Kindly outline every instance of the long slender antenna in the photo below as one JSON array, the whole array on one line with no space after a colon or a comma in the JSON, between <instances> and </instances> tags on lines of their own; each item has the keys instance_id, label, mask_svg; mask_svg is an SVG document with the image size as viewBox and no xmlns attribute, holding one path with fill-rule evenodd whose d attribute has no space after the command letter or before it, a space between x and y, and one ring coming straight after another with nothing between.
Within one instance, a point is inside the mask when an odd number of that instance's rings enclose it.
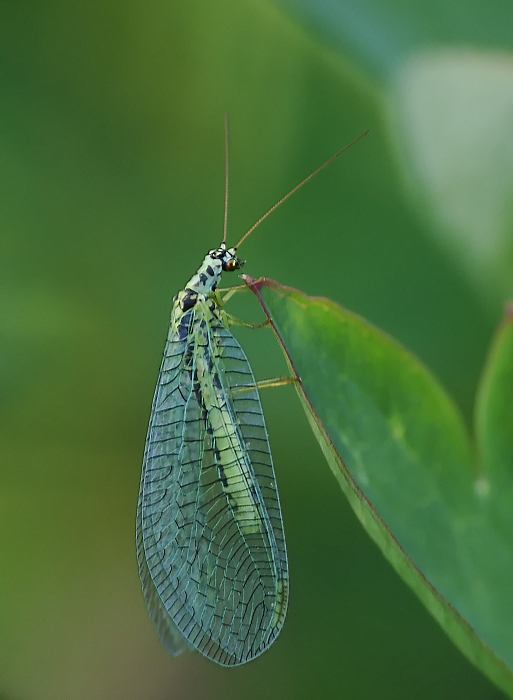
<instances>
[{"instance_id":1,"label":"long slender antenna","mask_svg":"<svg viewBox=\"0 0 513 700\"><path fill-rule=\"evenodd\" d=\"M291 190L290 192L283 197L262 216L255 223L243 236L234 248L237 249L248 236L273 212L283 203L299 189L326 167L330 164L346 151L367 135L370 132L367 130L330 158Z\"/></svg>"},{"instance_id":2,"label":"long slender antenna","mask_svg":"<svg viewBox=\"0 0 513 700\"><path fill-rule=\"evenodd\" d=\"M223 239L223 243L226 243L227 231L228 203L229 183L229 117L227 112L225 115L225 197L224 218Z\"/></svg>"}]
</instances>

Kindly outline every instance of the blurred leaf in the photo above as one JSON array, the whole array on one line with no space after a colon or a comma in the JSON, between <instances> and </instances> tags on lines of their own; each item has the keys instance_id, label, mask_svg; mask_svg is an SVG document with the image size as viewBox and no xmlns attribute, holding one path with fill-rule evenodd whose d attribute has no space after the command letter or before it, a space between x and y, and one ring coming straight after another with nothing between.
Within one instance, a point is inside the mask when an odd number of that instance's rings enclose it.
<instances>
[{"instance_id":1,"label":"blurred leaf","mask_svg":"<svg viewBox=\"0 0 513 700\"><path fill-rule=\"evenodd\" d=\"M492 354L480 398L479 431L485 456L486 476L475 469L472 451L460 414L440 386L414 357L386 335L327 299L314 298L266 279L255 281L245 276L269 317L294 376L302 378L296 386L311 425L334 474L363 525L391 563L466 656L508 694L513 695L513 611L511 585L513 578L513 492L506 471L513 454L511 390L513 386L513 331L511 322L501 333Z\"/></svg>"},{"instance_id":2,"label":"blurred leaf","mask_svg":"<svg viewBox=\"0 0 513 700\"><path fill-rule=\"evenodd\" d=\"M432 223L431 232L462 269L471 283L479 289L479 296L487 301L502 300L513 292L513 237L513 100L513 56L505 54L493 54L467 49L435 49L414 54L397 71L392 94L393 106L391 126L401 150L407 179L421 209L425 209Z\"/></svg>"},{"instance_id":3,"label":"blurred leaf","mask_svg":"<svg viewBox=\"0 0 513 700\"><path fill-rule=\"evenodd\" d=\"M506 320L498 332L491 349L481 383L476 406L476 430L482 465L489 482L488 488L494 489L493 498L494 511L500 503L500 512L495 511L495 516L501 515L511 526L512 515L511 498L513 466L513 404L512 400L513 372L513 309L510 309Z\"/></svg>"},{"instance_id":4,"label":"blurred leaf","mask_svg":"<svg viewBox=\"0 0 513 700\"><path fill-rule=\"evenodd\" d=\"M466 3L457 0L451 4L421 0L415 4L394 0L384 5L374 0L365 0L356 5L342 0L282 0L281 5L323 44L336 46L341 66L345 66L349 57L355 65L385 87L383 111L396 146L404 178L415 197L419 214L427 213L431 221L428 230L459 266L486 304L494 304L513 293L513 147L513 36L509 30L513 22L513 4L502 1Z\"/></svg>"},{"instance_id":5,"label":"blurred leaf","mask_svg":"<svg viewBox=\"0 0 513 700\"><path fill-rule=\"evenodd\" d=\"M513 36L510 29L513 18L513 6L506 0L478 1L470 4L461 0L454 0L450 4L440 1L418 0L414 3L403 0L390 0L385 4L377 0L363 0L356 4L347 0L280 0L279 4L324 42L345 48L353 57L355 61L377 76L390 78L400 63L409 55L428 46L458 44L473 45L505 50L513 48Z\"/></svg>"}]
</instances>

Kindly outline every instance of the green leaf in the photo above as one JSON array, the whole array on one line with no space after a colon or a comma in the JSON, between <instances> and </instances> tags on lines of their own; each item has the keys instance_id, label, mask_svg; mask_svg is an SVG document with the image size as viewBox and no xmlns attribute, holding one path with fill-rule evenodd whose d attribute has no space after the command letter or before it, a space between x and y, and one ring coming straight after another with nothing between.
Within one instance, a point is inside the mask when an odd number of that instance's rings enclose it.
<instances>
[{"instance_id":1,"label":"green leaf","mask_svg":"<svg viewBox=\"0 0 513 700\"><path fill-rule=\"evenodd\" d=\"M511 474L513 470L513 453L511 448L513 441L513 405L511 391L513 384L513 309L509 309L508 317L500 329L492 346L481 384L476 413L476 427L481 450L481 458L488 473L500 471L500 476L511 484Z\"/></svg>"},{"instance_id":2,"label":"green leaf","mask_svg":"<svg viewBox=\"0 0 513 700\"><path fill-rule=\"evenodd\" d=\"M480 394L478 421L485 472L476 468L474 456L461 416L446 393L420 362L392 339L328 299L314 298L266 279L256 281L244 276L269 317L293 375L300 378L297 389L309 420L331 468L362 524L388 559L463 653L504 691L513 696L513 490L508 470L513 460L513 331L511 322L498 334Z\"/></svg>"}]
</instances>

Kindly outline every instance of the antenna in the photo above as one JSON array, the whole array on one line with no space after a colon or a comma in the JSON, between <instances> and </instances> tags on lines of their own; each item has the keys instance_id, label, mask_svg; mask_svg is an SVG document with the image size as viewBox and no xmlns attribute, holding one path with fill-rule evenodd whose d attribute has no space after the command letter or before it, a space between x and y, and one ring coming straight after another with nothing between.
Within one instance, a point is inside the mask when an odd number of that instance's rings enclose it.
<instances>
[{"instance_id":1,"label":"antenna","mask_svg":"<svg viewBox=\"0 0 513 700\"><path fill-rule=\"evenodd\" d=\"M227 231L228 203L229 183L229 117L227 112L225 115L225 199L224 216L223 239L223 243L226 243Z\"/></svg>"},{"instance_id":2,"label":"antenna","mask_svg":"<svg viewBox=\"0 0 513 700\"><path fill-rule=\"evenodd\" d=\"M248 236L273 212L291 196L304 185L321 171L368 134L370 130L367 130L352 141L337 153L330 158L291 190L290 192L283 197L262 216L255 223L242 237L234 248L237 249Z\"/></svg>"}]
</instances>

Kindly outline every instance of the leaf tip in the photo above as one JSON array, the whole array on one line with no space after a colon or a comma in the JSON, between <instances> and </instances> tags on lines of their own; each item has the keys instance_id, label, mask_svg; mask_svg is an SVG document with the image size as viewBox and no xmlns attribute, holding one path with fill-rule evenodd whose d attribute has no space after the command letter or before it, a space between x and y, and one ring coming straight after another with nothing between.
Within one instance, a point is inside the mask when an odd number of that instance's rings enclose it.
<instances>
[{"instance_id":1,"label":"leaf tip","mask_svg":"<svg viewBox=\"0 0 513 700\"><path fill-rule=\"evenodd\" d=\"M249 275L245 274L241 274L240 277L247 286L253 291L258 292L262 286L264 286L266 279L265 277L260 277L257 279L253 278Z\"/></svg>"}]
</instances>

